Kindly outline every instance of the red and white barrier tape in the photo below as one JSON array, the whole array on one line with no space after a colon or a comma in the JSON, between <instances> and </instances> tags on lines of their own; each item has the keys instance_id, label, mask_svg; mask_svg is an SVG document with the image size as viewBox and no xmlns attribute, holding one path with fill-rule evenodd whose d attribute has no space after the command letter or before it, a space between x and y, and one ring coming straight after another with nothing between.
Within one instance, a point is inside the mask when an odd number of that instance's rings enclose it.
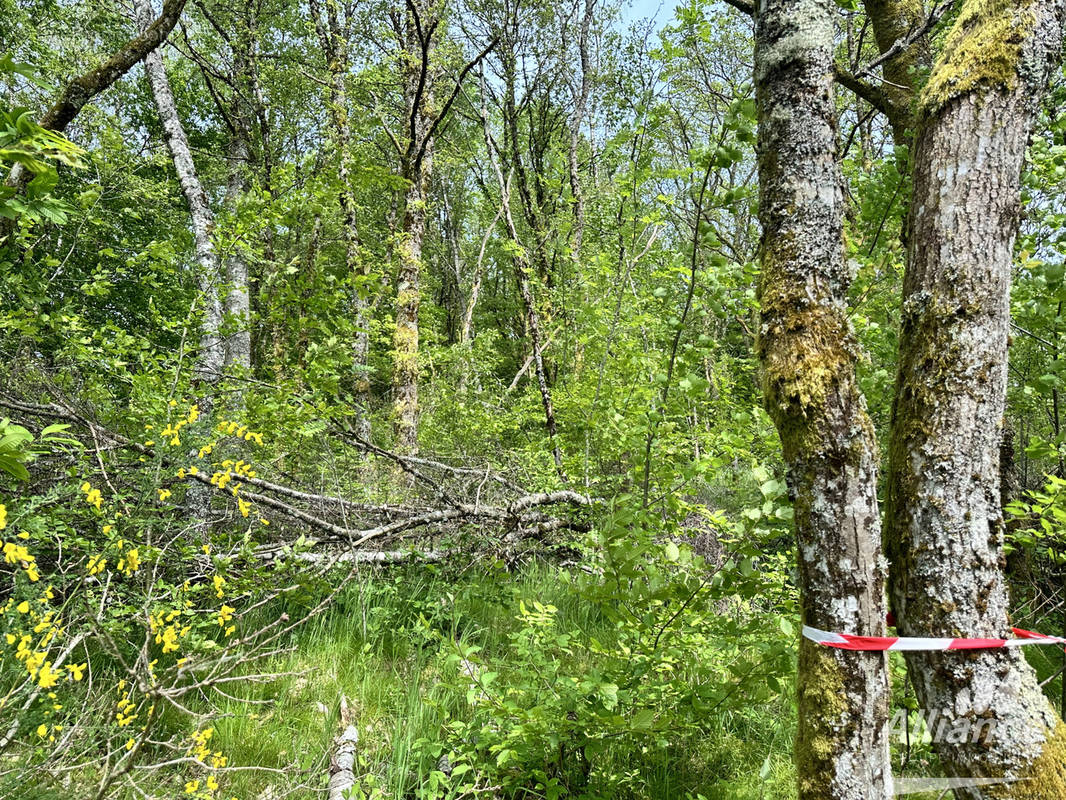
<instances>
[{"instance_id":1,"label":"red and white barrier tape","mask_svg":"<svg viewBox=\"0 0 1066 800\"><path fill-rule=\"evenodd\" d=\"M1020 638L1009 639L959 638L893 637L872 637L828 632L804 625L802 631L804 637L822 645L839 649L854 651L930 651L986 649L1032 645L1066 644L1066 638L1045 635L1017 628L1012 628L1013 633Z\"/></svg>"}]
</instances>

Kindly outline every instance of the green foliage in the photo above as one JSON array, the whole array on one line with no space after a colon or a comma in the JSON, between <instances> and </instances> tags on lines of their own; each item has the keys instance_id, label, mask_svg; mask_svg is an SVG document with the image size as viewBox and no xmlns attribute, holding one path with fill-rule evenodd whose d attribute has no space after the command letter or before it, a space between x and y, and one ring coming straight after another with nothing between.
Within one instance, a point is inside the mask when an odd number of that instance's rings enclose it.
<instances>
[{"instance_id":1,"label":"green foliage","mask_svg":"<svg viewBox=\"0 0 1066 800\"><path fill-rule=\"evenodd\" d=\"M71 427L66 424L52 424L42 429L36 438L29 430L6 419L0 420L0 471L23 481L29 481L30 475L26 466L38 456L58 445L80 447L80 442L63 434Z\"/></svg>"},{"instance_id":2,"label":"green foliage","mask_svg":"<svg viewBox=\"0 0 1066 800\"><path fill-rule=\"evenodd\" d=\"M19 194L13 186L0 186L0 217L12 220L23 219L28 223L47 221L60 224L64 223L72 207L52 195L60 178L55 166L82 167L84 151L61 135L45 129L37 124L31 111L25 108L0 109L0 164L7 166L17 165L34 176L27 183L24 194ZM26 71L25 66L13 64L9 57L0 63L0 71Z\"/></svg>"}]
</instances>

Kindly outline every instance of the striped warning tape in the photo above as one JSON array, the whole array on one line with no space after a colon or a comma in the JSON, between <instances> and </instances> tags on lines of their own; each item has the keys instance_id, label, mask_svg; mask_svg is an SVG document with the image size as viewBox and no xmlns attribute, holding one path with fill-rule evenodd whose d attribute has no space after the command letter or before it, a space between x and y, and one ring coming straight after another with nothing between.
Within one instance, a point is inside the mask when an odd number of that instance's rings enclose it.
<instances>
[{"instance_id":1,"label":"striped warning tape","mask_svg":"<svg viewBox=\"0 0 1066 800\"><path fill-rule=\"evenodd\" d=\"M985 649L1033 645L1066 644L1066 638L1045 635L1017 628L1010 629L1019 639L901 637L872 637L828 632L804 625L802 631L804 637L822 645L839 649L854 651L929 651Z\"/></svg>"}]
</instances>

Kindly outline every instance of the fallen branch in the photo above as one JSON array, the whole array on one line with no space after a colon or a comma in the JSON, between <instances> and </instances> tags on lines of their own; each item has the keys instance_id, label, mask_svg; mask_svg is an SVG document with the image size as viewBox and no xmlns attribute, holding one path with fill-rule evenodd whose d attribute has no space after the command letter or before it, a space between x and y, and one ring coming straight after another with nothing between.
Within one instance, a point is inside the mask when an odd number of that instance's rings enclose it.
<instances>
[{"instance_id":1,"label":"fallen branch","mask_svg":"<svg viewBox=\"0 0 1066 800\"><path fill-rule=\"evenodd\" d=\"M344 561L388 563L408 557L401 551L372 551L364 555L354 555L359 547L374 539L392 536L429 525L451 522L495 521L510 529L509 537L524 538L528 531L540 535L561 529L588 530L588 525L580 521L554 517L533 511L539 507L564 504L576 507L589 507L595 502L590 498L572 490L524 494L503 507L459 502L441 488L439 493L448 504L445 508L426 508L355 503L344 498L306 492L259 478L243 476L231 471L222 473L232 480L257 488L262 492L241 491L243 498L297 520L328 535L323 539L309 540L311 546L328 541L338 541L347 544L349 555L341 554ZM103 439L146 456L157 457L155 450L96 424L69 407L57 404L37 405L0 397L0 406L23 413L66 420L86 427L95 441ZM412 464L464 475L475 475L517 488L511 481L489 470L455 467L426 459L398 455L363 440L347 431L341 430L346 439L377 456L388 458L432 486L439 485L416 468ZM389 522L362 528L338 524L264 492L269 492L292 500L336 506L388 518ZM218 478L199 472L185 474L184 480L217 488ZM259 549L264 553L277 552L282 545L268 544Z\"/></svg>"}]
</instances>

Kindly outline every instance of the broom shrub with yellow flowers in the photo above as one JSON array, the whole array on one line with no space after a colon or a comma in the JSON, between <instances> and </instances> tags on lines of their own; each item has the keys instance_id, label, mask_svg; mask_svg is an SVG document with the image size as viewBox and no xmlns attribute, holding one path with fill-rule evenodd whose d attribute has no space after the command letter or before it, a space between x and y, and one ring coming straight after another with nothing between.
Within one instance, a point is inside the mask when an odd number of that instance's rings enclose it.
<instances>
[{"instance_id":1,"label":"broom shrub with yellow flowers","mask_svg":"<svg viewBox=\"0 0 1066 800\"><path fill-rule=\"evenodd\" d=\"M77 789L76 797L112 797L128 791L130 786L165 786L165 797L227 798L229 758L212 740L212 721L237 684L271 680L269 661L285 648L285 634L326 606L330 592L322 571L297 569L282 559L261 557L255 534L271 522L248 493L245 481L255 478L263 434L234 419L205 419L196 404L171 401L140 426L141 436L129 441L128 469L70 435L65 424L33 431L5 420L0 427L0 527L3 588L0 603L0 750L14 767L0 771L0 796L18 795L29 776ZM207 487L212 495L210 524L198 524L186 514L186 498L192 485ZM25 492L33 460L61 452L66 468Z\"/></svg>"}]
</instances>

